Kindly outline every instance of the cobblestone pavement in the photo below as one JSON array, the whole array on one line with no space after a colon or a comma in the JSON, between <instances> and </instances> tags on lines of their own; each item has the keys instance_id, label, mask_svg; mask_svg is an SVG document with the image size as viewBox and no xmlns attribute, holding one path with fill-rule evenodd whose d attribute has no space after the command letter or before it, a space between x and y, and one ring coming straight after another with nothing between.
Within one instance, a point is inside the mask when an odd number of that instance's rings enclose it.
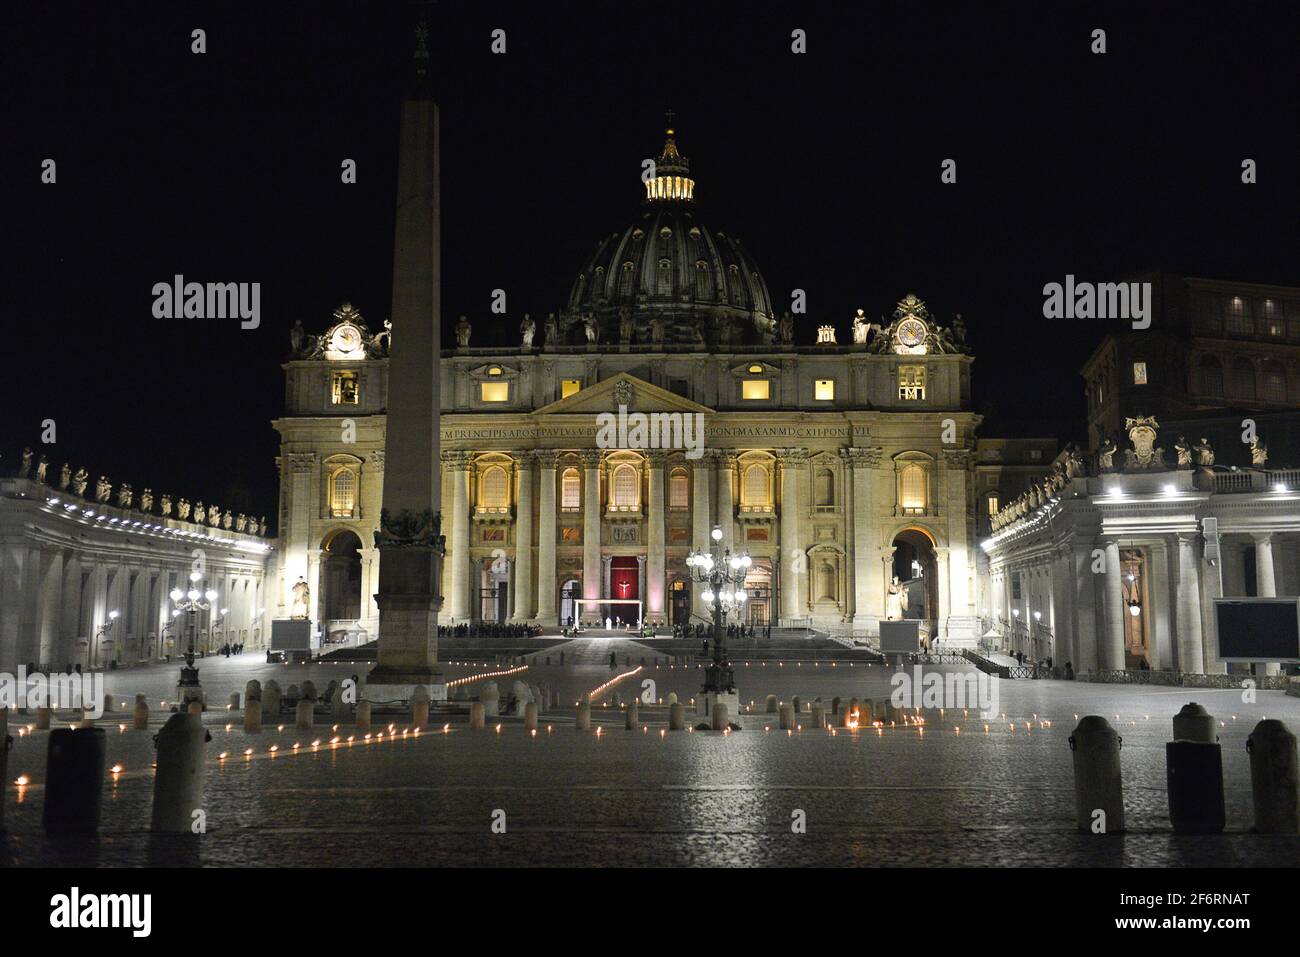
<instances>
[{"instance_id":1,"label":"cobblestone pavement","mask_svg":"<svg viewBox=\"0 0 1300 957\"><path fill-rule=\"evenodd\" d=\"M804 729L786 735L762 709L764 697L886 697L891 669L861 664L738 663L737 680L742 699L759 710L741 717L746 731L731 734L667 733L663 708L642 707L641 730L627 732L612 696L639 694L648 679L654 699L674 691L686 699L698 692L700 670L648 665L599 696L593 714L600 734L575 732L570 701L640 664L631 642L593 640L576 659L606 663L559 666L554 646L551 666L531 667L524 677L556 688L566 706L545 715L536 738L512 718L502 718L500 731L469 732L463 720L435 714L430 729L415 737L399 715L375 718L400 733L367 742L345 725L335 747L329 726L299 733L285 714L285 728L247 736L223 703L250 678L276 678L284 689L310 676L319 687L363 669L352 665L271 666L252 655L200 662L208 697L207 833L190 839L150 836L152 735L124 730L108 717L108 763L125 769L106 784L101 833L93 839L47 838L40 826L46 742L43 731L16 737L24 716L10 718L16 739L7 777L29 776L30 785L5 791L7 832L0 836L0 866L41 864L258 866L507 865L544 866L655 865L1009 865L1290 866L1300 853L1300 838L1253 836L1246 736L1263 715L1300 729L1300 699L1265 691L1247 705L1239 692L1022 680L1000 683L1000 717L985 724L973 714L927 712L926 724L834 733ZM1192 699L1221 719L1228 834L1177 838L1168 829L1163 752L1173 713ZM1101 713L1122 733L1127 834L1097 837L1074 830L1071 753L1067 741L1078 714ZM108 675L108 691L123 700L143 691L155 709L155 728L167 717L159 704L173 696L176 668L151 667ZM495 664L446 662L449 678L495 668ZM806 814L807 834L791 833L794 812ZM505 811L506 834L490 830L496 810ZM608 668L609 650L617 654L618 669Z\"/></svg>"}]
</instances>

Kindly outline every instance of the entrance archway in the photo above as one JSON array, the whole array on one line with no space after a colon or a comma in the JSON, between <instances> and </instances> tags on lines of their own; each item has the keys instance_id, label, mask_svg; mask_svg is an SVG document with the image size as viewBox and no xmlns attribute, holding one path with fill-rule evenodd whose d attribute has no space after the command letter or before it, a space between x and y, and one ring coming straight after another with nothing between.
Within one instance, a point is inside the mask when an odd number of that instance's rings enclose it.
<instances>
[{"instance_id":1,"label":"entrance archway","mask_svg":"<svg viewBox=\"0 0 1300 957\"><path fill-rule=\"evenodd\" d=\"M362 545L360 539L354 532L345 529L335 532L324 545L321 566L322 608L324 621L355 621L360 617L362 572L360 552Z\"/></svg>"},{"instance_id":2,"label":"entrance archway","mask_svg":"<svg viewBox=\"0 0 1300 957\"><path fill-rule=\"evenodd\" d=\"M669 585L669 608L671 625L689 625L691 602L691 591L689 582L681 578L676 578Z\"/></svg>"},{"instance_id":3,"label":"entrance archway","mask_svg":"<svg viewBox=\"0 0 1300 957\"><path fill-rule=\"evenodd\" d=\"M560 599L559 624L564 628L577 623L578 607L574 600L582 597L581 582L577 578L566 581L561 587Z\"/></svg>"},{"instance_id":4,"label":"entrance archway","mask_svg":"<svg viewBox=\"0 0 1300 957\"><path fill-rule=\"evenodd\" d=\"M903 611L903 618L908 619L935 620L939 617L938 596L938 576L937 557L933 540L926 532L916 528L908 528L899 532L893 540L894 553L891 575L907 586L908 605Z\"/></svg>"},{"instance_id":5,"label":"entrance archway","mask_svg":"<svg viewBox=\"0 0 1300 957\"><path fill-rule=\"evenodd\" d=\"M627 599L628 603L609 604L606 614L624 623L636 624L639 616L638 606L634 602L640 599L639 564L635 556L617 556L610 559L610 593L608 597L613 600Z\"/></svg>"}]
</instances>

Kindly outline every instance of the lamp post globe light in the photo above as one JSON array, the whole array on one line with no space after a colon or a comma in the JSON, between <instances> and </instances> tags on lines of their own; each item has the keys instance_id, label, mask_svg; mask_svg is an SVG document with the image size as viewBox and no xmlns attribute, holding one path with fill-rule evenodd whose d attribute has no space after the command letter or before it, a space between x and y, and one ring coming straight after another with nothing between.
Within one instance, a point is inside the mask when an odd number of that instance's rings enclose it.
<instances>
[{"instance_id":1,"label":"lamp post globe light","mask_svg":"<svg viewBox=\"0 0 1300 957\"><path fill-rule=\"evenodd\" d=\"M753 560L747 552L734 553L721 546L722 529L715 525L711 533L712 544L707 552L691 552L685 560L693 582L705 585L701 597L712 610L713 625L712 658L705 671L705 680L697 710L698 714L710 717L715 703L726 704L730 722L740 713L739 696L735 686L734 673L726 651L724 620L727 614L740 614L748 597L744 589L744 580Z\"/></svg>"},{"instance_id":2,"label":"lamp post globe light","mask_svg":"<svg viewBox=\"0 0 1300 957\"><path fill-rule=\"evenodd\" d=\"M103 646L112 644L112 634L119 616L119 611L115 609L109 611L107 619L97 632L94 645L87 647L87 659L86 666L88 670L99 661L103 654Z\"/></svg>"},{"instance_id":3,"label":"lamp post globe light","mask_svg":"<svg viewBox=\"0 0 1300 957\"><path fill-rule=\"evenodd\" d=\"M198 676L198 669L194 666L195 646L197 635L197 612L209 610L219 595L211 587L201 592L197 586L202 577L197 571L190 574L190 588L184 592L178 587L173 589L169 596L175 606L173 617L177 617L182 611L188 614L188 639L185 660L177 690L177 702L183 709L192 700L203 701L203 692Z\"/></svg>"}]
</instances>

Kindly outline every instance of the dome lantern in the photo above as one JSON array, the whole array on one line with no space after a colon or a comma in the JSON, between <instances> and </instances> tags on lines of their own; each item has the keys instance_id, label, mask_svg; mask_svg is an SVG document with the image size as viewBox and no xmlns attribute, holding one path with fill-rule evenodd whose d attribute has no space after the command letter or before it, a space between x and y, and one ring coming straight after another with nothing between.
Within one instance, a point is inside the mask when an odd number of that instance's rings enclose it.
<instances>
[{"instance_id":1,"label":"dome lantern","mask_svg":"<svg viewBox=\"0 0 1300 957\"><path fill-rule=\"evenodd\" d=\"M654 165L654 176L644 181L648 202L693 202L694 180L689 177L689 161L679 153L675 140L675 131L672 121L675 114L670 109L665 115L667 120L665 145Z\"/></svg>"}]
</instances>

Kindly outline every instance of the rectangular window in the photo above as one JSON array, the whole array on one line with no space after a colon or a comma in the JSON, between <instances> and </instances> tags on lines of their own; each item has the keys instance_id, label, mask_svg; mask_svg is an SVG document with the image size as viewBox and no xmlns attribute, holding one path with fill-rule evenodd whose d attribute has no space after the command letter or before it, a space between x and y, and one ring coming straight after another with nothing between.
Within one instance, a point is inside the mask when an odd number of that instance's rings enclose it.
<instances>
[{"instance_id":1,"label":"rectangular window","mask_svg":"<svg viewBox=\"0 0 1300 957\"><path fill-rule=\"evenodd\" d=\"M746 528L746 541L751 541L764 542L769 540L769 530L766 528Z\"/></svg>"},{"instance_id":2,"label":"rectangular window","mask_svg":"<svg viewBox=\"0 0 1300 957\"><path fill-rule=\"evenodd\" d=\"M351 370L333 372L332 378L332 403L336 405L354 405L359 403L359 379L358 372Z\"/></svg>"},{"instance_id":3,"label":"rectangular window","mask_svg":"<svg viewBox=\"0 0 1300 957\"><path fill-rule=\"evenodd\" d=\"M509 382L481 382L481 399L483 402L498 403L503 403L508 401L509 395Z\"/></svg>"},{"instance_id":4,"label":"rectangular window","mask_svg":"<svg viewBox=\"0 0 1300 957\"><path fill-rule=\"evenodd\" d=\"M1133 376L1135 385L1145 385L1148 383L1147 372L1147 364L1144 362L1133 362Z\"/></svg>"},{"instance_id":5,"label":"rectangular window","mask_svg":"<svg viewBox=\"0 0 1300 957\"><path fill-rule=\"evenodd\" d=\"M1017 601L1022 600L1021 587L1021 580L1020 573L1017 572L1012 574L1012 599Z\"/></svg>"},{"instance_id":6,"label":"rectangular window","mask_svg":"<svg viewBox=\"0 0 1300 957\"><path fill-rule=\"evenodd\" d=\"M898 368L899 399L904 401L925 400L925 391L926 379L924 366L914 365L905 365Z\"/></svg>"},{"instance_id":7,"label":"rectangular window","mask_svg":"<svg viewBox=\"0 0 1300 957\"><path fill-rule=\"evenodd\" d=\"M997 495L990 495L988 498L988 514L991 516L996 514L999 509L999 499Z\"/></svg>"},{"instance_id":8,"label":"rectangular window","mask_svg":"<svg viewBox=\"0 0 1300 957\"><path fill-rule=\"evenodd\" d=\"M575 394L581 390L581 380L577 379L563 379L561 382L561 398L567 398Z\"/></svg>"},{"instance_id":9,"label":"rectangular window","mask_svg":"<svg viewBox=\"0 0 1300 957\"><path fill-rule=\"evenodd\" d=\"M581 528L574 526L566 526L561 529L561 541L567 544L581 544Z\"/></svg>"},{"instance_id":10,"label":"rectangular window","mask_svg":"<svg viewBox=\"0 0 1300 957\"><path fill-rule=\"evenodd\" d=\"M742 399L747 400L765 400L769 399L769 380L761 379L754 379L742 381Z\"/></svg>"},{"instance_id":11,"label":"rectangular window","mask_svg":"<svg viewBox=\"0 0 1300 957\"><path fill-rule=\"evenodd\" d=\"M817 379L815 382L815 399L821 401L828 401L834 399L835 384L833 379Z\"/></svg>"}]
</instances>

